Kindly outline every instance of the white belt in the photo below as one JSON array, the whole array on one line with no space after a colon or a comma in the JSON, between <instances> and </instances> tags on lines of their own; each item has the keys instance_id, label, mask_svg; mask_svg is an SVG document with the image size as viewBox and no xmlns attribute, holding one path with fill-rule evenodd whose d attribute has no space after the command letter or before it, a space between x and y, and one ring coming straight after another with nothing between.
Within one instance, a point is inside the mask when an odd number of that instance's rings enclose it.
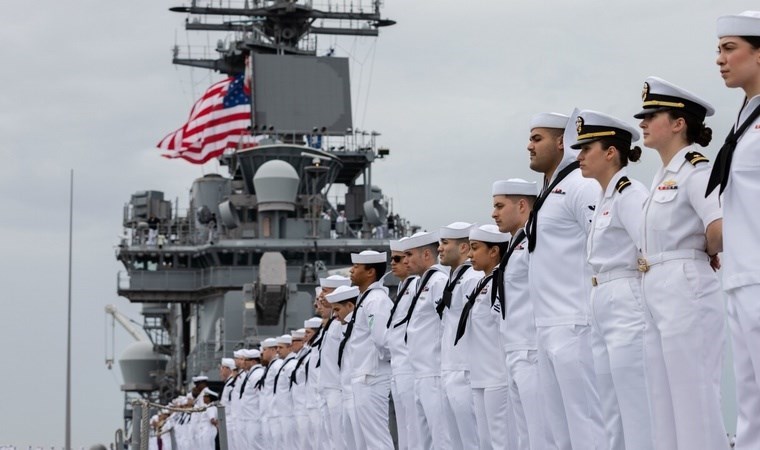
<instances>
[{"instance_id":1,"label":"white belt","mask_svg":"<svg viewBox=\"0 0 760 450\"><path fill-rule=\"evenodd\" d=\"M638 258L638 271L643 272L647 272L649 268L655 265L674 260L702 260L709 261L709 258L705 251L703 251L692 249L686 250L679 250L664 252L653 255L649 255L645 258L643 257Z\"/></svg>"},{"instance_id":2,"label":"white belt","mask_svg":"<svg viewBox=\"0 0 760 450\"><path fill-rule=\"evenodd\" d=\"M635 270L612 270L610 271L603 272L591 277L591 282L592 286L595 286L615 280L625 278L639 278L639 271Z\"/></svg>"}]
</instances>

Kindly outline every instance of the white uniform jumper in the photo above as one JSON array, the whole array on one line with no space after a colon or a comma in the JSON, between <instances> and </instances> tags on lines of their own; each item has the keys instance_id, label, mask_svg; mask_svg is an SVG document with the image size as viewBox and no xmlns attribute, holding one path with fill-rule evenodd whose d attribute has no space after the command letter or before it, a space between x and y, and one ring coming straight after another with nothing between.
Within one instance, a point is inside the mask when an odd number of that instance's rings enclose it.
<instances>
[{"instance_id":1,"label":"white uniform jumper","mask_svg":"<svg viewBox=\"0 0 760 450\"><path fill-rule=\"evenodd\" d=\"M419 278L415 276L409 276L398 287L396 300L386 325L386 344L391 356L391 391L394 404L398 434L398 450L419 449L419 427L416 421L414 394L414 376L408 356L409 352L405 338L405 327L396 327L392 325L402 320L407 312L416 289Z\"/></svg>"},{"instance_id":2,"label":"white uniform jumper","mask_svg":"<svg viewBox=\"0 0 760 450\"><path fill-rule=\"evenodd\" d=\"M278 371L276 372L273 387L272 415L279 428L274 438L277 443L283 448L294 448L295 435L294 431L293 406L293 402L291 393L289 389L290 378L297 362L296 353L292 352L287 355Z\"/></svg>"},{"instance_id":3,"label":"white uniform jumper","mask_svg":"<svg viewBox=\"0 0 760 450\"><path fill-rule=\"evenodd\" d=\"M544 413L555 444L561 450L606 448L606 442L596 385L590 335L589 308L591 270L586 260L586 243L588 230L600 189L596 181L583 178L577 167L550 190L537 216L535 249L531 254L529 268L529 282L537 328L539 376L544 402ZM555 177L570 164L577 166L573 152L566 150L565 158L558 168Z\"/></svg>"},{"instance_id":4,"label":"white uniform jumper","mask_svg":"<svg viewBox=\"0 0 760 450\"><path fill-rule=\"evenodd\" d=\"M224 407L226 417L227 437L228 446L229 450L238 450L234 436L236 424L236 419L232 410L232 396L234 388L239 378L239 373L229 377L226 381L219 400Z\"/></svg>"},{"instance_id":5,"label":"white uniform jumper","mask_svg":"<svg viewBox=\"0 0 760 450\"><path fill-rule=\"evenodd\" d=\"M274 417L273 390L275 376L283 364L283 360L276 357L268 365L263 383L260 380L261 392L262 430L265 448L275 448L277 442L275 438L281 434L281 428L278 420Z\"/></svg>"},{"instance_id":6,"label":"white uniform jumper","mask_svg":"<svg viewBox=\"0 0 760 450\"><path fill-rule=\"evenodd\" d=\"M474 397L475 411L481 450L506 450L511 448L508 444L508 412L506 406L509 402L506 361L506 356L500 330L502 319L501 304L498 300L491 304L492 274L486 277L481 277L468 295L467 302L459 321L460 330L457 335L464 333L456 346L470 356L470 382Z\"/></svg>"},{"instance_id":7,"label":"white uniform jumper","mask_svg":"<svg viewBox=\"0 0 760 450\"><path fill-rule=\"evenodd\" d=\"M729 318L732 340L734 369L736 377L736 395L738 412L736 444L735 449L740 450L760 448L760 344L760 245L757 235L760 228L760 212L757 201L760 191L760 159L757 154L760 147L760 117L750 125L739 139L733 155L729 180L723 194L723 236L724 252L722 256L723 286L727 294ZM750 114L760 106L760 95L751 98L739 115L735 129L745 122Z\"/></svg>"},{"instance_id":8,"label":"white uniform jumper","mask_svg":"<svg viewBox=\"0 0 760 450\"><path fill-rule=\"evenodd\" d=\"M342 325L338 319L332 318L328 323L324 338L321 343L318 361L319 369L319 378L318 382L320 394L324 401L323 405L322 422L320 441L325 444L323 448L341 450L346 448L342 429L342 394L340 372L337 361L339 345L342 339Z\"/></svg>"},{"instance_id":9,"label":"white uniform jumper","mask_svg":"<svg viewBox=\"0 0 760 450\"><path fill-rule=\"evenodd\" d=\"M716 192L705 200L704 194L710 170L705 158L696 152L694 146L688 146L677 153L666 167L660 169L654 178L650 195L644 210L644 224L640 246L646 265L642 261L641 270L645 270L642 279L642 292L646 307L645 358L653 425L653 439L657 449L680 450L719 449L728 446L720 405L720 385L724 338L724 307L717 278L710 266L706 251L705 229L708 225L722 216Z\"/></svg>"},{"instance_id":10,"label":"white uniform jumper","mask_svg":"<svg viewBox=\"0 0 760 450\"><path fill-rule=\"evenodd\" d=\"M233 424L228 431L228 436L232 436L231 440L234 446L229 446L234 450L241 450L249 448L245 425L242 420L243 414L243 406L240 397L241 389L245 380L250 372L240 369L238 378L231 392L231 403L228 410L233 420Z\"/></svg>"},{"instance_id":11,"label":"white uniform jumper","mask_svg":"<svg viewBox=\"0 0 760 450\"><path fill-rule=\"evenodd\" d=\"M643 352L644 316L641 298L640 273L637 268L639 234L644 204L649 193L643 184L627 177L627 171L624 166L612 178L597 204L587 244L588 260L595 274L592 280L591 309L594 344L594 363L605 425L611 450L648 450L653 448Z\"/></svg>"},{"instance_id":12,"label":"white uniform jumper","mask_svg":"<svg viewBox=\"0 0 760 450\"><path fill-rule=\"evenodd\" d=\"M262 440L261 425L260 417L261 413L260 405L261 401L261 391L256 386L265 373L265 369L261 364L257 364L247 373L242 385L239 400L241 406L239 410L238 425L244 436L246 444L244 448L262 450L264 449Z\"/></svg>"},{"instance_id":13,"label":"white uniform jumper","mask_svg":"<svg viewBox=\"0 0 760 450\"><path fill-rule=\"evenodd\" d=\"M318 367L320 347L326 330L324 325L317 330L317 335L312 344L313 346L306 362L307 366L305 374L306 382L306 404L309 421L309 432L306 439L313 441L311 447L318 449L325 449L329 443L329 439L322 437L322 423L321 416L324 406L324 401L319 392L320 367Z\"/></svg>"},{"instance_id":14,"label":"white uniform jumper","mask_svg":"<svg viewBox=\"0 0 760 450\"><path fill-rule=\"evenodd\" d=\"M311 353L311 349L308 345L304 345L297 355L296 363L291 373L289 383L289 388L293 406L293 413L294 425L293 430L295 438L295 448L300 449L311 448L311 443L314 438L314 435L309 428L309 419L307 407L307 391L306 370L308 366L308 361Z\"/></svg>"},{"instance_id":15,"label":"white uniform jumper","mask_svg":"<svg viewBox=\"0 0 760 450\"><path fill-rule=\"evenodd\" d=\"M444 293L443 301L447 303L446 307L439 306L439 311L442 310L441 367L442 405L444 417L450 433L452 448L477 450L479 446L472 388L470 384L470 370L467 354L461 346L454 347L454 343L457 327L467 296L475 287L479 279L483 277L483 272L473 270L469 261L454 269L450 274L446 289L450 291L451 298L447 300L448 294Z\"/></svg>"},{"instance_id":16,"label":"white uniform jumper","mask_svg":"<svg viewBox=\"0 0 760 450\"><path fill-rule=\"evenodd\" d=\"M379 282L372 283L361 295L356 309L352 332L348 341L352 387L354 395L354 403L359 426L367 448L393 450L394 446L389 429L389 405L388 400L390 393L390 354L386 346L385 331L393 304L388 295L388 289Z\"/></svg>"},{"instance_id":17,"label":"white uniform jumper","mask_svg":"<svg viewBox=\"0 0 760 450\"><path fill-rule=\"evenodd\" d=\"M427 270L421 277L416 294L417 301L412 303L406 317L406 328L409 357L414 374L415 412L420 430L420 446L425 449L447 450L451 449L449 432L442 414L442 401L440 380L441 354L440 350L442 329L441 322L436 309L437 304L441 299L448 276L446 269L436 264Z\"/></svg>"},{"instance_id":18,"label":"white uniform jumper","mask_svg":"<svg viewBox=\"0 0 760 450\"><path fill-rule=\"evenodd\" d=\"M359 425L355 403L352 383L351 381L352 367L350 355L351 351L350 347L346 344L342 357L338 356L340 363L341 398L342 408L342 425L341 433L344 439L346 449L358 449L367 448ZM345 318L346 324L341 326L341 336L345 336L347 328L355 312L351 312Z\"/></svg>"}]
</instances>

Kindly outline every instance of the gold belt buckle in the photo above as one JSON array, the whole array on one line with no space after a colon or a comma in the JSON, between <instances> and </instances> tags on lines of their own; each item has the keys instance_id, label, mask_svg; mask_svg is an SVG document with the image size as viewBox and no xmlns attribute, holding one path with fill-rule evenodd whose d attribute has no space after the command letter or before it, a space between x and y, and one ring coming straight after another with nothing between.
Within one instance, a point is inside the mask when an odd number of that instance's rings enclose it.
<instances>
[{"instance_id":1,"label":"gold belt buckle","mask_svg":"<svg viewBox=\"0 0 760 450\"><path fill-rule=\"evenodd\" d=\"M598 285L598 281L596 276L592 276L591 279L591 283L593 287L599 286Z\"/></svg>"},{"instance_id":2,"label":"gold belt buckle","mask_svg":"<svg viewBox=\"0 0 760 450\"><path fill-rule=\"evenodd\" d=\"M638 263L638 271L644 273L648 271L650 266L648 264L646 259L644 258L639 258L637 259Z\"/></svg>"}]
</instances>

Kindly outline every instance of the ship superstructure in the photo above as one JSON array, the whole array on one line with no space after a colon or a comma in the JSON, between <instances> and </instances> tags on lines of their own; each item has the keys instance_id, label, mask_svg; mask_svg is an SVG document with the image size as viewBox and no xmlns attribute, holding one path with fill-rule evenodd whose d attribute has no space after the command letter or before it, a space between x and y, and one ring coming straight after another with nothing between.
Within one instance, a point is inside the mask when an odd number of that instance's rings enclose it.
<instances>
[{"instance_id":1,"label":"ship superstructure","mask_svg":"<svg viewBox=\"0 0 760 450\"><path fill-rule=\"evenodd\" d=\"M394 24L380 17L380 2L324 2L266 1L225 2L225 7L191 5L170 10L188 14L185 26L189 30L234 32L237 37L229 45L219 44L216 59L192 58L175 50L173 63L211 69L233 76L252 70L251 140L241 140L239 145L219 158L229 175L209 174L193 181L186 212L158 191L136 191L124 209L124 237L115 255L125 268L118 276L118 294L142 305L143 327L154 348L120 360L125 377L125 422L132 418L128 400L137 395L164 403L186 389L191 376L202 374L219 383L217 369L220 359L234 350L303 326L303 320L313 315L314 290L319 278L350 267L350 253L368 249L387 251L388 239L413 231L406 221L389 211L389 201L372 182L372 164L390 153L376 144L378 133L357 132L352 125L348 59L317 55L316 35L377 36L379 27Z\"/></svg>"}]
</instances>

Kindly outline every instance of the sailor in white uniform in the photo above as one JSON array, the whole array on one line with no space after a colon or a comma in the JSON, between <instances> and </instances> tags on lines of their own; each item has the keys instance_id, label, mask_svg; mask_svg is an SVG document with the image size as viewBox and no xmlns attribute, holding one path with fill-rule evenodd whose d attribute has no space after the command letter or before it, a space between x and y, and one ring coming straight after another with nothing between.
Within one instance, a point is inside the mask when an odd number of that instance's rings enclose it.
<instances>
[{"instance_id":1,"label":"sailor in white uniform","mask_svg":"<svg viewBox=\"0 0 760 450\"><path fill-rule=\"evenodd\" d=\"M340 370L340 375L342 406L342 422L340 430L340 436L333 436L333 439L343 437L345 448L349 449L367 448L357 417L351 380L351 348L341 339L337 360ZM340 286L331 293L326 295L326 299L332 306L334 315L343 326L341 334L345 337L347 333L349 324L352 320L360 293L359 288L355 286ZM343 351L340 351L341 343Z\"/></svg>"},{"instance_id":2,"label":"sailor in white uniform","mask_svg":"<svg viewBox=\"0 0 760 450\"><path fill-rule=\"evenodd\" d=\"M207 407L204 411L197 413L196 427L197 439L196 438L197 449L202 450L213 450L216 448L217 428L218 423L217 408L211 404L217 400L219 395L207 387L201 391L199 396L204 402L200 405Z\"/></svg>"},{"instance_id":3,"label":"sailor in white uniform","mask_svg":"<svg viewBox=\"0 0 760 450\"><path fill-rule=\"evenodd\" d=\"M601 404L611 450L652 449L651 425L643 357L644 315L641 299L640 276L637 267L639 233L644 203L649 193L642 183L628 177L626 167L629 161L639 161L641 149L630 145L639 139L638 131L624 122L599 112L584 110L579 113L576 123L578 137L573 148L581 150L578 156L583 177L595 179L600 185L602 193L597 203L587 244L588 261L593 270L591 304L591 311L594 345L594 361Z\"/></svg>"},{"instance_id":4,"label":"sailor in white uniform","mask_svg":"<svg viewBox=\"0 0 760 450\"><path fill-rule=\"evenodd\" d=\"M405 238L390 241L391 256L390 265L392 273L401 281L397 290L394 304L386 324L386 343L391 356L391 391L394 405L398 435L398 450L419 449L419 427L416 422L414 394L414 376L409 359L409 352L405 338L405 327L396 327L392 325L401 320L408 310L417 285L418 277L410 275L404 262Z\"/></svg>"},{"instance_id":5,"label":"sailor in white uniform","mask_svg":"<svg viewBox=\"0 0 760 450\"><path fill-rule=\"evenodd\" d=\"M710 263L718 267L717 254L722 248L722 215L717 192L708 197L704 196L710 171L708 160L698 152L695 144L709 145L711 133L702 122L715 111L706 101L683 89L657 77L648 77L642 95L644 109L634 116L641 119L645 146L657 150L663 164L654 177L649 198L645 204L643 226L640 240L642 281L642 292L646 314L645 347L646 368L653 425L653 439L657 449L700 450L726 448L728 443L720 406L720 383L723 357L725 310L718 280Z\"/></svg>"},{"instance_id":6,"label":"sailor in white uniform","mask_svg":"<svg viewBox=\"0 0 760 450\"><path fill-rule=\"evenodd\" d=\"M265 368L261 364L261 352L256 349L245 349L242 354L245 357L247 370L245 376L242 381L239 397L240 406L239 410L238 427L244 436L243 440L246 442L246 448L250 449L263 450L263 447L260 416L261 416L261 391L255 387L265 374Z\"/></svg>"},{"instance_id":7,"label":"sailor in white uniform","mask_svg":"<svg viewBox=\"0 0 760 450\"><path fill-rule=\"evenodd\" d=\"M354 403L359 427L367 448L393 450L394 447L389 428L390 362L390 354L386 346L385 331L393 304L388 295L388 289L381 283L387 267L387 253L370 250L351 254L352 266L350 270L350 277L353 285L359 288L360 295L345 337L351 369L351 380L354 397Z\"/></svg>"},{"instance_id":8,"label":"sailor in white uniform","mask_svg":"<svg viewBox=\"0 0 760 450\"><path fill-rule=\"evenodd\" d=\"M760 44L760 11L748 11L741 14L719 17L717 24L717 35L719 39L717 63L726 86L730 88L741 88L745 97L734 126L730 132L728 141L720 151L711 175L707 195L720 184L724 222L722 266L724 289L727 295L729 322L731 332L738 415L735 448L741 450L760 448L760 344L760 241L756 238L760 225L760 211L757 207L757 200L760 195L760 159L757 154L760 147Z\"/></svg>"},{"instance_id":9,"label":"sailor in white uniform","mask_svg":"<svg viewBox=\"0 0 760 450\"><path fill-rule=\"evenodd\" d=\"M319 392L324 401L324 410L322 416L322 424L320 436L320 443L330 449L342 450L347 448L342 428L343 413L341 381L338 363L338 352L343 333L341 321L333 316L332 305L326 300L326 295L331 293L340 286L350 286L350 278L337 275L332 275L326 278L320 278L321 291L319 300L323 308L330 308L330 318L324 324L324 336L320 342L318 356L316 365L319 369L319 378L318 382Z\"/></svg>"},{"instance_id":10,"label":"sailor in white uniform","mask_svg":"<svg viewBox=\"0 0 760 450\"><path fill-rule=\"evenodd\" d=\"M508 233L512 236L508 251L502 258L494 273L494 284L491 290L492 300L504 300L504 315L500 331L506 355L509 387L509 398L512 408L517 448L536 450L550 448L551 437L542 413L539 387L535 320L529 287L529 252L524 228L538 193L537 183L515 178L493 182L492 188L493 208L492 216L501 233Z\"/></svg>"},{"instance_id":11,"label":"sailor in white uniform","mask_svg":"<svg viewBox=\"0 0 760 450\"><path fill-rule=\"evenodd\" d=\"M318 356L314 344L319 337L322 321L321 317L314 317L304 321L304 347L300 353L291 380L290 388L294 401L294 414L296 418L296 424L298 431L298 448L308 450L316 449L319 425L319 401L316 386L318 371L311 364L312 360L316 360Z\"/></svg>"},{"instance_id":12,"label":"sailor in white uniform","mask_svg":"<svg viewBox=\"0 0 760 450\"><path fill-rule=\"evenodd\" d=\"M506 253L509 244L510 234L500 233L497 226L489 225L473 226L469 232L469 257L471 261L473 272L481 275L467 294L466 303L462 309L455 334L455 346L468 355L470 362L470 381L474 399L480 448L484 450L503 450L517 448L509 446L508 425L508 407L509 399L506 362L506 356L500 333L503 302L496 301L492 302L491 289L494 269L498 267L502 254Z\"/></svg>"},{"instance_id":13,"label":"sailor in white uniform","mask_svg":"<svg viewBox=\"0 0 760 450\"><path fill-rule=\"evenodd\" d=\"M460 316L468 294L473 290L479 279L483 277L483 273L473 270L467 256L470 250L468 236L472 224L465 222L455 222L439 229L439 263L449 268L450 274L437 310L442 321L441 368L442 408L445 420L449 429L453 448L470 449L478 449L479 444L472 389L470 383L470 371L467 354L462 347L454 347L454 340Z\"/></svg>"},{"instance_id":14,"label":"sailor in white uniform","mask_svg":"<svg viewBox=\"0 0 760 450\"><path fill-rule=\"evenodd\" d=\"M444 288L448 280L448 272L445 267L436 264L439 236L437 232L417 232L405 241L405 263L410 274L419 276L420 280L407 312L401 321L397 322L392 326L405 328L410 360L414 374L415 413L420 432L420 448L452 449L448 428L443 416L440 378L441 362L441 346L442 328L436 308L442 297Z\"/></svg>"},{"instance_id":15,"label":"sailor in white uniform","mask_svg":"<svg viewBox=\"0 0 760 450\"><path fill-rule=\"evenodd\" d=\"M282 362L275 373L272 386L273 391L273 395L271 416L276 425L275 427L274 440L277 448L293 448L292 417L292 410L293 406L291 394L289 389L290 375L296 364L296 354L292 349L293 339L291 335L286 334L276 338L277 342L277 352Z\"/></svg>"},{"instance_id":16,"label":"sailor in white uniform","mask_svg":"<svg viewBox=\"0 0 760 450\"><path fill-rule=\"evenodd\" d=\"M283 361L279 357L277 353L277 340L274 338L268 338L261 342L261 352L262 360L266 367L264 375L255 386L261 391L260 402L262 438L264 448L276 448L275 436L279 430L279 423L273 419L272 415L273 407L273 388L275 375L281 366Z\"/></svg>"},{"instance_id":17,"label":"sailor in white uniform","mask_svg":"<svg viewBox=\"0 0 760 450\"><path fill-rule=\"evenodd\" d=\"M539 376L545 407L544 413L555 444L561 450L606 448L606 442L595 378L589 326L590 268L586 261L586 239L600 189L596 181L584 179L577 168L576 153L564 145L575 138L575 123L568 125L568 116L554 113L541 113L531 119L528 149L531 169L544 174L544 188L535 203L526 227L530 255L529 282L537 329Z\"/></svg>"}]
</instances>

